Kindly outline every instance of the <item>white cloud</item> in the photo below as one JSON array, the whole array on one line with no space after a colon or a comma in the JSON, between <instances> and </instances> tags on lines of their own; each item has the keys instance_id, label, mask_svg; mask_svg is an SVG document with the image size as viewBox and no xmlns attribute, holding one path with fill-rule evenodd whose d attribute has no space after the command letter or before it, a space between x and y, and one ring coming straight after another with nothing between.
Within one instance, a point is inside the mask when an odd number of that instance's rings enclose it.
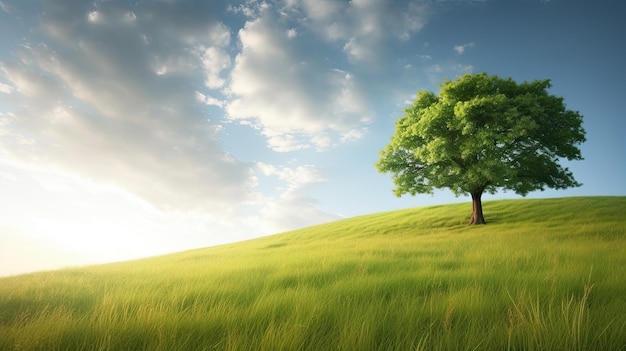
<instances>
[{"instance_id":1,"label":"white cloud","mask_svg":"<svg viewBox=\"0 0 626 351\"><path fill-rule=\"evenodd\" d=\"M228 215L250 196L254 181L250 165L239 161L220 149L217 138L220 126L209 123L196 101L199 97L189 79L204 74L209 88L224 85L219 72L228 65L228 58L221 48L229 43L229 33L221 23L207 19L200 9L160 2L139 4L131 9L118 2L98 2L97 13L89 2L73 7L61 2L46 2L40 23L46 44L18 47L15 52L17 60L0 62L0 76L15 88L10 98L2 99L3 106L16 117L7 117L0 140L0 152L7 158L24 165L51 168L66 174L74 174L94 182L114 185L145 199L161 209L210 211ZM220 101L204 94L204 104L220 105ZM161 69L154 69L159 62Z\"/></svg>"},{"instance_id":2,"label":"white cloud","mask_svg":"<svg viewBox=\"0 0 626 351\"><path fill-rule=\"evenodd\" d=\"M322 132L315 135L311 136L311 140L312 142L315 146L317 151L326 151L330 149L335 146L337 144L333 142L333 138L327 133ZM340 137L340 142L344 142L348 141L341 138Z\"/></svg>"},{"instance_id":3,"label":"white cloud","mask_svg":"<svg viewBox=\"0 0 626 351\"><path fill-rule=\"evenodd\" d=\"M476 44L474 42L470 42L460 45L454 46L454 50L460 55L462 55L465 51L466 49L471 48Z\"/></svg>"},{"instance_id":4,"label":"white cloud","mask_svg":"<svg viewBox=\"0 0 626 351\"><path fill-rule=\"evenodd\" d=\"M324 36L328 40L342 42L342 46L349 58L355 61L376 61L384 52L390 40L407 41L424 26L429 12L429 5L425 2L390 2L371 0L356 0L348 2L304 0L303 5L303 11L310 20L310 28Z\"/></svg>"},{"instance_id":5,"label":"white cloud","mask_svg":"<svg viewBox=\"0 0 626 351\"><path fill-rule=\"evenodd\" d=\"M314 185L326 181L316 167L309 165L299 166L294 168L283 166L277 166L260 162L256 165L262 175L277 178L285 183L284 190L277 198L265 197L259 200L262 206L257 222L266 232L279 232L340 219L340 216L325 211L319 208L315 200L310 196L306 194L306 189Z\"/></svg>"},{"instance_id":6,"label":"white cloud","mask_svg":"<svg viewBox=\"0 0 626 351\"><path fill-rule=\"evenodd\" d=\"M309 165L300 166L293 168L282 166L277 166L261 162L257 162L257 166L264 176L275 176L279 179L288 183L288 188L292 190L296 189L300 189L307 186L325 181L325 178L321 175L319 171L315 166Z\"/></svg>"},{"instance_id":7,"label":"white cloud","mask_svg":"<svg viewBox=\"0 0 626 351\"><path fill-rule=\"evenodd\" d=\"M355 141L360 139L364 137L367 132L367 128L362 128L360 129L353 129L348 131L341 136L341 141L344 142Z\"/></svg>"},{"instance_id":8,"label":"white cloud","mask_svg":"<svg viewBox=\"0 0 626 351\"><path fill-rule=\"evenodd\" d=\"M243 14L249 19L238 34L242 49L235 59L227 89L231 99L225 108L230 119L240 121L252 121L266 138L268 147L281 152L312 148L323 151L341 143L352 141L364 135L366 125L371 121L374 112L368 101L356 72L373 63L382 62L390 45L399 45L412 37L425 25L430 6L424 2L394 3L366 0L356 0L352 2L303 0L299 1L284 1L272 4L259 1L247 1L242 5L229 7L232 12ZM346 56L354 66L335 67L328 58L337 54ZM309 48L319 45L328 49L317 53ZM297 29L292 23L301 24Z\"/></svg>"},{"instance_id":9,"label":"white cloud","mask_svg":"<svg viewBox=\"0 0 626 351\"><path fill-rule=\"evenodd\" d=\"M272 233L281 232L294 229L337 220L343 217L325 211L318 207L316 201L311 197L297 191L291 190L285 192L277 199L268 201L262 211L262 215L259 222L265 231Z\"/></svg>"},{"instance_id":10,"label":"white cloud","mask_svg":"<svg viewBox=\"0 0 626 351\"><path fill-rule=\"evenodd\" d=\"M87 18L89 22L95 23L99 22L100 18L100 16L99 12L94 10L95 11L92 11L87 14Z\"/></svg>"},{"instance_id":11,"label":"white cloud","mask_svg":"<svg viewBox=\"0 0 626 351\"><path fill-rule=\"evenodd\" d=\"M222 49L214 47L208 47L202 54L202 65L204 69L205 77L205 85L209 88L213 89L222 87L226 81L219 76L223 70L231 66L230 56Z\"/></svg>"},{"instance_id":12,"label":"white cloud","mask_svg":"<svg viewBox=\"0 0 626 351\"><path fill-rule=\"evenodd\" d=\"M9 94L13 92L13 87L10 87L12 86L0 82L0 92L2 93Z\"/></svg>"},{"instance_id":13,"label":"white cloud","mask_svg":"<svg viewBox=\"0 0 626 351\"><path fill-rule=\"evenodd\" d=\"M257 17L265 11L270 8L270 4L266 2L261 0L247 0L242 4L237 5L239 6L234 6L231 4L227 4L227 10L234 13L240 13L249 18Z\"/></svg>"},{"instance_id":14,"label":"white cloud","mask_svg":"<svg viewBox=\"0 0 626 351\"><path fill-rule=\"evenodd\" d=\"M225 101L221 100L218 99L209 95L206 95L200 92L196 91L195 93L196 95L196 99L201 102L207 105L211 105L219 107L224 107L225 105Z\"/></svg>"},{"instance_id":15,"label":"white cloud","mask_svg":"<svg viewBox=\"0 0 626 351\"><path fill-rule=\"evenodd\" d=\"M340 134L369 121L371 112L367 112L367 103L354 82L355 77L347 72L330 67L323 61L303 49L308 43L300 42L293 43L284 33L288 29L270 13L266 12L263 16L247 23L239 32L242 50L237 56L232 71L229 89L232 99L226 107L229 118L235 120L253 120L259 125L263 135L267 138L269 147L276 151L291 151L314 146L322 150L325 145L315 143L324 140L318 135L330 132Z\"/></svg>"},{"instance_id":16,"label":"white cloud","mask_svg":"<svg viewBox=\"0 0 626 351\"><path fill-rule=\"evenodd\" d=\"M303 10L305 11L306 15L314 21L325 22L331 22L344 11L350 5L346 2L340 1L325 1L307 0L303 0L302 3Z\"/></svg>"},{"instance_id":17,"label":"white cloud","mask_svg":"<svg viewBox=\"0 0 626 351\"><path fill-rule=\"evenodd\" d=\"M287 30L287 37L291 39L296 38L298 36L298 32L295 28L291 28Z\"/></svg>"},{"instance_id":18,"label":"white cloud","mask_svg":"<svg viewBox=\"0 0 626 351\"><path fill-rule=\"evenodd\" d=\"M282 132L276 132L270 129L265 129L262 133L266 138L268 147L274 151L279 152L286 152L299 150L306 149L310 147L310 145L302 141L302 136L294 134L290 134Z\"/></svg>"}]
</instances>

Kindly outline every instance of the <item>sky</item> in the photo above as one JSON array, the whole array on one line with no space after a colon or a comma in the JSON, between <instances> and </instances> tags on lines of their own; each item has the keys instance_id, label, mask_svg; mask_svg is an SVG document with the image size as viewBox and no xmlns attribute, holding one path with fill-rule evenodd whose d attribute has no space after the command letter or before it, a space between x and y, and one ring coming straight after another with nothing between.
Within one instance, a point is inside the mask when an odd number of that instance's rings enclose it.
<instances>
[{"instance_id":1,"label":"sky","mask_svg":"<svg viewBox=\"0 0 626 351\"><path fill-rule=\"evenodd\" d=\"M563 97L567 108L582 113L588 141L580 146L585 161L563 162L584 186L558 191L532 192L528 198L606 195L626 196L626 121L623 110L626 76L626 3L621 1L531 0L426 0L402 1L242 0L238 1L166 0L0 0L0 276L132 259L234 242L355 216L410 207L459 202L471 203L468 197L455 197L448 189L417 196L394 197L391 175L377 173L374 164L394 133L394 122L422 89L437 92L443 80L481 71L522 82L548 78L553 82L550 93ZM482 200L522 198L511 192L499 192Z\"/></svg>"}]
</instances>

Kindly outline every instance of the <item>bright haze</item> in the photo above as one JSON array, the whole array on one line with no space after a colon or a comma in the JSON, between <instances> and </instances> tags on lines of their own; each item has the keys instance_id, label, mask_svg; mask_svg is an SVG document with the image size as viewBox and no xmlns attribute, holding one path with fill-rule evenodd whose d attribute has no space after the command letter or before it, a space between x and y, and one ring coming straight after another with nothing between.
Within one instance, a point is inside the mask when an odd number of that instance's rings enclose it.
<instances>
[{"instance_id":1,"label":"bright haze","mask_svg":"<svg viewBox=\"0 0 626 351\"><path fill-rule=\"evenodd\" d=\"M626 195L626 125L624 115L626 35L625 4L619 1L530 0L526 1L390 1L368 0L336 1L304 0L249 1L117 0L0 0L0 275L130 259L232 242L358 215L415 206L466 201L447 191L399 199L393 196L391 176L378 174L373 165L394 131L394 123L419 90L437 91L442 80L483 71L519 81L552 78L551 93L564 97L567 107L584 115L588 141L580 147L586 160L567 164L583 187L566 190L531 193L529 197L600 195ZM483 199L518 198L514 193L499 193Z\"/></svg>"}]
</instances>

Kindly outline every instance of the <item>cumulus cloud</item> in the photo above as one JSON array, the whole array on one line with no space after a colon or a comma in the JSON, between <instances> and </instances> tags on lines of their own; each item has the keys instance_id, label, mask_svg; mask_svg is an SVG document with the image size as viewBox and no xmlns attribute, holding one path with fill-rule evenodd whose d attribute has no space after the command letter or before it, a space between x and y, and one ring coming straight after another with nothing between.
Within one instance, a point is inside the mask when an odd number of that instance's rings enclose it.
<instances>
[{"instance_id":1,"label":"cumulus cloud","mask_svg":"<svg viewBox=\"0 0 626 351\"><path fill-rule=\"evenodd\" d=\"M458 45L454 46L454 50L460 55L462 55L465 51L466 49L471 48L476 44L474 42L470 42L460 45Z\"/></svg>"},{"instance_id":2,"label":"cumulus cloud","mask_svg":"<svg viewBox=\"0 0 626 351\"><path fill-rule=\"evenodd\" d=\"M203 103L220 106L219 100L200 93L189 81L195 75L204 75L206 87L217 88L225 84L220 72L229 66L230 59L224 49L230 42L230 34L224 25L211 17L213 9L199 4L192 6L167 2L143 2L131 7L117 2L98 2L96 6L87 2L73 1L71 5L64 2L45 2L40 27L44 34L40 44L25 44L15 50L15 60L0 62L0 76L4 78L2 93L12 93L2 104L13 113L3 115L3 132L0 136L0 149L5 158L40 167L52 167L61 172L74 173L96 182L112 184L128 190L162 209L228 212L249 196L254 180L250 165L242 162L221 150L217 142L219 126L208 122L197 102L201 96Z\"/></svg>"},{"instance_id":3,"label":"cumulus cloud","mask_svg":"<svg viewBox=\"0 0 626 351\"><path fill-rule=\"evenodd\" d=\"M369 122L372 113L367 111L364 97L354 81L355 77L350 73L331 66L305 48L308 44L290 36L285 24L275 18L273 12L265 11L261 17L248 21L238 34L243 49L237 56L232 70L229 91L233 98L225 108L231 120L252 120L267 139L269 147L276 151L290 151L314 146L319 149L324 149L327 141L322 142L321 134L335 133L342 134L357 126Z\"/></svg>"},{"instance_id":4,"label":"cumulus cloud","mask_svg":"<svg viewBox=\"0 0 626 351\"><path fill-rule=\"evenodd\" d=\"M230 57L224 49L213 47L209 47L201 54L202 60L202 64L205 74L205 85L209 88L219 88L224 85L225 81L220 75L222 71L231 66L231 62Z\"/></svg>"},{"instance_id":5,"label":"cumulus cloud","mask_svg":"<svg viewBox=\"0 0 626 351\"><path fill-rule=\"evenodd\" d=\"M425 25L430 8L427 2L416 1L406 2L391 2L371 0L356 0L348 2L304 0L302 6L302 11L310 21L309 28L323 35L329 41L343 43L343 49L349 58L357 62L362 61L374 61L383 55L385 46L392 40L407 41Z\"/></svg>"},{"instance_id":6,"label":"cumulus cloud","mask_svg":"<svg viewBox=\"0 0 626 351\"><path fill-rule=\"evenodd\" d=\"M268 147L275 151L284 152L312 148L323 151L341 143L353 141L365 135L367 126L375 113L368 103L370 99L364 89L364 76L372 69L368 66L384 62L390 45L402 45L424 27L430 6L425 2L390 2L366 0L342 1L289 0L271 3L251 0L239 5L229 7L229 11L246 16L246 23L237 35L242 51L235 57L227 90L231 98L226 107L228 118L255 126L266 139ZM324 51L311 50L316 46L325 47Z\"/></svg>"}]
</instances>

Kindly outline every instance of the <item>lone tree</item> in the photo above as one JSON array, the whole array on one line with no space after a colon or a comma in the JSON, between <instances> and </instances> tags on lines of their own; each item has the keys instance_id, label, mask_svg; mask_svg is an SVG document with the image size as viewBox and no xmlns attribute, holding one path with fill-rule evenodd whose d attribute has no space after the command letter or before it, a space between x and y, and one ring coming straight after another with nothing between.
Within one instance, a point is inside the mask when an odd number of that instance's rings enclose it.
<instances>
[{"instance_id":1,"label":"lone tree","mask_svg":"<svg viewBox=\"0 0 626 351\"><path fill-rule=\"evenodd\" d=\"M559 159L582 160L581 152L576 145L585 142L585 132L582 126L582 115L575 111L567 110L562 98L548 94L547 89L551 87L550 80L539 80L518 84L511 79L503 79L483 73L465 75L454 81L444 81L438 96L428 91L419 91L412 106L405 109L404 116L396 120L396 129L390 143L380 153L380 160L375 164L380 172L392 173L395 186L394 193L398 196L408 193L432 193L434 188L448 188L456 195L471 194L473 210L469 224L484 224L481 197L484 192L495 193L497 189L511 190L523 196L532 191L548 188L561 189L582 185L575 181L571 172L559 164Z\"/></svg>"}]
</instances>

